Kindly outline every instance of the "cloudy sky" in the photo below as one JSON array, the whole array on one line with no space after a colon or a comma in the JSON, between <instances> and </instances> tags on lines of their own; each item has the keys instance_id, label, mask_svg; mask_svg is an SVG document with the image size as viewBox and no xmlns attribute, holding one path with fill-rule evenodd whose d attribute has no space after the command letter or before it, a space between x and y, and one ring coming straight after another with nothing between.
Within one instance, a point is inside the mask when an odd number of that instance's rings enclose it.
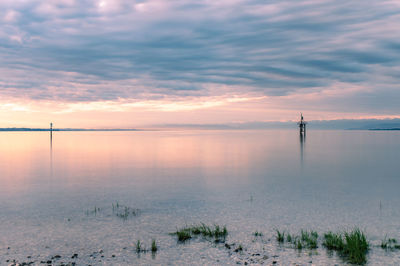
<instances>
[{"instance_id":1,"label":"cloudy sky","mask_svg":"<svg viewBox=\"0 0 400 266\"><path fill-rule=\"evenodd\" d=\"M137 127L164 124L209 124L296 120L301 110L308 120L352 118L391 118L400 116L400 1L338 0L279 1L257 0L72 0L0 0L0 127L17 126L42 127L52 121L60 127Z\"/></svg>"}]
</instances>

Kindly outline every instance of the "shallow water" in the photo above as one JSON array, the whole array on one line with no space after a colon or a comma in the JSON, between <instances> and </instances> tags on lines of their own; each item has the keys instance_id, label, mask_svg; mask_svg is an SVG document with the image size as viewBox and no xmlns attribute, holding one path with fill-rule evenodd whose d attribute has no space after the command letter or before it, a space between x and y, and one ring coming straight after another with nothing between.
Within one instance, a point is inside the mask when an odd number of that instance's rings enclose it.
<instances>
[{"instance_id":1,"label":"shallow water","mask_svg":"<svg viewBox=\"0 0 400 266\"><path fill-rule=\"evenodd\" d=\"M255 131L173 131L151 132L54 132L51 143L48 132L0 132L0 265L6 264L14 259L19 262L34 261L46 261L59 254L61 258L52 260L54 264L73 262L79 264L123 265L136 264L232 264L248 262L284 265L295 263L302 264L330 265L346 263L339 257L329 253L321 246L315 251L303 250L299 252L288 246L279 246L275 239L275 228L296 233L302 229L313 229L321 234L327 231L351 229L356 225L365 231L372 245L368 258L368 264L400 265L400 251L385 251L377 247L386 235L400 240L400 165L400 131L308 131L305 139L300 139L297 130L259 130ZM177 243L176 237L168 234L183 226L200 223L227 225L229 233L227 243L244 246L244 252L235 253L221 245L195 238L184 244ZM159 248L157 253L135 253L135 243L139 238L149 249L152 238L156 240ZM140 210L138 215L123 219L117 216L115 206L117 204ZM253 237L254 231L262 231L263 237ZM75 252L79 258L70 259Z\"/></svg>"}]
</instances>

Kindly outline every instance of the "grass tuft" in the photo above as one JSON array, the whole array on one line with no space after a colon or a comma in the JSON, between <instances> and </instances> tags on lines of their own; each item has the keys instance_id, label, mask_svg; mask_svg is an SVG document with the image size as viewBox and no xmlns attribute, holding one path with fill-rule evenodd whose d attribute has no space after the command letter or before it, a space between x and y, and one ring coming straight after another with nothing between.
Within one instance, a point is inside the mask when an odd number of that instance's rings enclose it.
<instances>
[{"instance_id":1,"label":"grass tuft","mask_svg":"<svg viewBox=\"0 0 400 266\"><path fill-rule=\"evenodd\" d=\"M314 231L309 231L301 230L301 234L299 236L291 235L290 233L286 233L283 231L276 230L277 235L276 236L277 241L280 243L284 243L285 241L285 234L286 236L286 242L293 244L293 246L297 249L301 249L305 248L312 249L316 249L318 246L318 233Z\"/></svg>"},{"instance_id":2,"label":"grass tuft","mask_svg":"<svg viewBox=\"0 0 400 266\"><path fill-rule=\"evenodd\" d=\"M296 249L301 250L303 247L302 241L300 239L296 238L295 239L294 244Z\"/></svg>"},{"instance_id":3,"label":"grass tuft","mask_svg":"<svg viewBox=\"0 0 400 266\"><path fill-rule=\"evenodd\" d=\"M344 249L344 243L342 235L339 233L327 232L329 233L324 234L324 240L323 244L328 250L332 250L341 251Z\"/></svg>"},{"instance_id":4,"label":"grass tuft","mask_svg":"<svg viewBox=\"0 0 400 266\"><path fill-rule=\"evenodd\" d=\"M398 243L397 245L397 240L393 238L388 238L385 236L381 243L381 248L388 250L400 249L400 245Z\"/></svg>"},{"instance_id":5,"label":"grass tuft","mask_svg":"<svg viewBox=\"0 0 400 266\"><path fill-rule=\"evenodd\" d=\"M276 238L279 243L283 243L285 238L285 233L284 231L280 232L279 230L276 230L277 235Z\"/></svg>"},{"instance_id":6,"label":"grass tuft","mask_svg":"<svg viewBox=\"0 0 400 266\"><path fill-rule=\"evenodd\" d=\"M366 255L368 251L369 247L369 244L364 233L359 229L355 228L353 231L344 233L344 237L345 243L343 251L344 253L347 257L350 263L359 264L364 264L366 261Z\"/></svg>"},{"instance_id":7,"label":"grass tuft","mask_svg":"<svg viewBox=\"0 0 400 266\"><path fill-rule=\"evenodd\" d=\"M329 250L335 250L346 260L350 263L355 264L362 264L366 263L366 258L369 248L369 244L364 233L360 229L356 228L349 232L337 233L329 232L325 233L322 245L324 246ZM300 235L292 235L283 231L276 230L276 238L279 243L283 243L285 242L290 243L295 248L299 250L305 248L310 249L314 249L318 248L318 240L319 236L316 231L309 231L301 230ZM381 247L385 249L400 249L400 246L395 238L385 238L382 242Z\"/></svg>"},{"instance_id":8,"label":"grass tuft","mask_svg":"<svg viewBox=\"0 0 400 266\"><path fill-rule=\"evenodd\" d=\"M113 203L113 213L118 217L124 220L127 220L128 218L137 216L140 214L140 210L125 206L122 206L117 203L115 206Z\"/></svg>"},{"instance_id":9,"label":"grass tuft","mask_svg":"<svg viewBox=\"0 0 400 266\"><path fill-rule=\"evenodd\" d=\"M263 236L264 235L260 232L257 231L252 234L257 237L259 236Z\"/></svg>"},{"instance_id":10,"label":"grass tuft","mask_svg":"<svg viewBox=\"0 0 400 266\"><path fill-rule=\"evenodd\" d=\"M189 227L185 227L176 231L176 232L172 234L176 234L178 236L178 240L182 242L192 238L192 236L202 236L202 237L207 239L214 238L216 242L224 242L226 237L228 233L226 226L222 227L218 225L214 225L214 227L208 226L203 223L199 224L201 225L197 225Z\"/></svg>"},{"instance_id":11,"label":"grass tuft","mask_svg":"<svg viewBox=\"0 0 400 266\"><path fill-rule=\"evenodd\" d=\"M157 252L158 248L155 240L153 238L151 246L151 250L153 253Z\"/></svg>"},{"instance_id":12,"label":"grass tuft","mask_svg":"<svg viewBox=\"0 0 400 266\"><path fill-rule=\"evenodd\" d=\"M136 247L136 252L139 253L144 250L143 249L143 248L140 240L137 240Z\"/></svg>"},{"instance_id":13,"label":"grass tuft","mask_svg":"<svg viewBox=\"0 0 400 266\"><path fill-rule=\"evenodd\" d=\"M366 255L369 248L369 244L364 233L360 229L356 228L350 232L339 233L335 233L329 232L324 235L324 240L323 245L329 250L335 250L341 253L350 263L355 264L362 264L366 263ZM382 242L383 247L387 242Z\"/></svg>"},{"instance_id":14,"label":"grass tuft","mask_svg":"<svg viewBox=\"0 0 400 266\"><path fill-rule=\"evenodd\" d=\"M178 237L178 241L183 242L192 238L191 233L190 231L185 228L185 229L178 230L176 233L177 237Z\"/></svg>"},{"instance_id":15,"label":"grass tuft","mask_svg":"<svg viewBox=\"0 0 400 266\"><path fill-rule=\"evenodd\" d=\"M318 233L314 231L310 231L310 232L302 230L301 231L301 241L303 242L303 246L310 249L315 249L319 246L317 245L318 239Z\"/></svg>"}]
</instances>

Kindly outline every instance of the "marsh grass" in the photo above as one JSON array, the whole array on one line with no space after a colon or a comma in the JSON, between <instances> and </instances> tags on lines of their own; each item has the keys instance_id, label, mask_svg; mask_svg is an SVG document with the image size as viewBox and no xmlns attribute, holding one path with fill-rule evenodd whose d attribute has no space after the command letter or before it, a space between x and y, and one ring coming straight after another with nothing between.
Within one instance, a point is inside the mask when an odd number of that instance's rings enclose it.
<instances>
[{"instance_id":1,"label":"marsh grass","mask_svg":"<svg viewBox=\"0 0 400 266\"><path fill-rule=\"evenodd\" d=\"M178 236L178 241L183 242L187 240L192 238L194 236L201 236L206 239L215 239L216 242L224 242L228 233L226 226L222 227L218 225L214 225L214 227L212 227L208 226L203 223L199 224L201 225L197 225L189 227L185 227L178 230L174 233L171 233Z\"/></svg>"},{"instance_id":2,"label":"marsh grass","mask_svg":"<svg viewBox=\"0 0 400 266\"><path fill-rule=\"evenodd\" d=\"M323 245L324 246L329 250L333 250L340 251L344 249L344 241L342 235L339 233L338 233L329 232L324 234L324 238Z\"/></svg>"},{"instance_id":3,"label":"marsh grass","mask_svg":"<svg viewBox=\"0 0 400 266\"><path fill-rule=\"evenodd\" d=\"M119 208L119 205L118 200L115 204L113 203L112 202L112 207L113 211Z\"/></svg>"},{"instance_id":4,"label":"marsh grass","mask_svg":"<svg viewBox=\"0 0 400 266\"><path fill-rule=\"evenodd\" d=\"M281 231L277 230L276 231L277 236L276 234L276 240L280 243L284 243L285 237L285 233L284 231L280 232Z\"/></svg>"},{"instance_id":5,"label":"marsh grass","mask_svg":"<svg viewBox=\"0 0 400 266\"><path fill-rule=\"evenodd\" d=\"M113 202L112 207L113 213L118 217L124 220L127 220L128 218L137 216L140 214L140 210L139 209L135 209L127 206L122 206L117 202L114 204Z\"/></svg>"},{"instance_id":6,"label":"marsh grass","mask_svg":"<svg viewBox=\"0 0 400 266\"><path fill-rule=\"evenodd\" d=\"M120 205L117 201L116 203L112 203L112 213L116 216L124 220L126 220L131 217L137 216L141 213L140 209L137 209L126 206ZM93 209L88 209L84 212L87 216L92 215L96 216L102 212L100 211L105 211L96 206L95 205Z\"/></svg>"},{"instance_id":7,"label":"marsh grass","mask_svg":"<svg viewBox=\"0 0 400 266\"><path fill-rule=\"evenodd\" d=\"M90 210L86 210L85 213L88 217L90 215L95 215L96 217L97 213L99 213L101 209L99 207L95 206L94 209Z\"/></svg>"},{"instance_id":8,"label":"marsh grass","mask_svg":"<svg viewBox=\"0 0 400 266\"><path fill-rule=\"evenodd\" d=\"M174 233L177 235L178 239L178 241L183 242L192 238L191 233L187 228L183 228L185 229L178 230Z\"/></svg>"},{"instance_id":9,"label":"marsh grass","mask_svg":"<svg viewBox=\"0 0 400 266\"><path fill-rule=\"evenodd\" d=\"M303 246L309 249L316 249L318 246L318 233L314 231L307 231L301 230L301 239Z\"/></svg>"},{"instance_id":10,"label":"marsh grass","mask_svg":"<svg viewBox=\"0 0 400 266\"><path fill-rule=\"evenodd\" d=\"M343 252L347 257L350 263L359 264L364 264L366 261L366 255L368 251L369 247L369 244L364 233L359 229L356 227L353 231L344 233L344 238L345 242Z\"/></svg>"},{"instance_id":11,"label":"marsh grass","mask_svg":"<svg viewBox=\"0 0 400 266\"><path fill-rule=\"evenodd\" d=\"M140 240L137 240L136 247L136 252L139 253L143 251L144 250Z\"/></svg>"},{"instance_id":12,"label":"marsh grass","mask_svg":"<svg viewBox=\"0 0 400 266\"><path fill-rule=\"evenodd\" d=\"M151 250L153 253L157 252L158 248L156 242L156 241L157 240L153 239L151 245Z\"/></svg>"},{"instance_id":13,"label":"marsh grass","mask_svg":"<svg viewBox=\"0 0 400 266\"><path fill-rule=\"evenodd\" d=\"M362 264L366 263L366 255L369 249L369 244L365 235L360 229L356 228L349 232L339 233L335 233L329 232L324 235L324 240L323 245L329 250L335 250L351 263L356 264Z\"/></svg>"},{"instance_id":14,"label":"marsh grass","mask_svg":"<svg viewBox=\"0 0 400 266\"><path fill-rule=\"evenodd\" d=\"M392 251L396 249L400 249L400 246L395 238L387 238L387 236L385 236L385 237L382 241L380 247L387 250L392 250Z\"/></svg>"},{"instance_id":15,"label":"marsh grass","mask_svg":"<svg viewBox=\"0 0 400 266\"><path fill-rule=\"evenodd\" d=\"M146 248L140 240L137 240L136 244L135 245L135 250L138 255L141 253L146 253L150 251L154 254L155 253L158 251L158 247L155 239L152 239L151 246L150 250Z\"/></svg>"},{"instance_id":16,"label":"marsh grass","mask_svg":"<svg viewBox=\"0 0 400 266\"><path fill-rule=\"evenodd\" d=\"M279 243L284 243L286 238L286 242L289 243L293 244L294 248L299 249L299 250L305 248L312 249L316 249L318 246L318 233L314 231L309 231L301 230L301 231L300 235L296 236L289 233L286 233L283 231L276 230L276 238Z\"/></svg>"},{"instance_id":17,"label":"marsh grass","mask_svg":"<svg viewBox=\"0 0 400 266\"><path fill-rule=\"evenodd\" d=\"M295 248L299 250L303 249L303 245L301 240L297 237L295 237L294 244Z\"/></svg>"},{"instance_id":18,"label":"marsh grass","mask_svg":"<svg viewBox=\"0 0 400 266\"><path fill-rule=\"evenodd\" d=\"M257 237L259 236L263 236L264 235L260 232L256 231L252 234Z\"/></svg>"},{"instance_id":19,"label":"marsh grass","mask_svg":"<svg viewBox=\"0 0 400 266\"><path fill-rule=\"evenodd\" d=\"M286 239L287 242L290 243L292 242L293 238L291 234L289 233L288 232Z\"/></svg>"}]
</instances>

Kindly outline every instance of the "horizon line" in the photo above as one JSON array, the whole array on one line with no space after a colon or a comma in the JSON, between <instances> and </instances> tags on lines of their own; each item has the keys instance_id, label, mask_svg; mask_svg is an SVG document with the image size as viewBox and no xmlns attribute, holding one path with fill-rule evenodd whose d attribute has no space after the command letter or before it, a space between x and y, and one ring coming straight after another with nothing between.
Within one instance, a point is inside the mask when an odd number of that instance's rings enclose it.
<instances>
[{"instance_id":1,"label":"horizon line","mask_svg":"<svg viewBox=\"0 0 400 266\"><path fill-rule=\"evenodd\" d=\"M122 127L112 128L78 128L68 127L54 128L52 122L50 127L42 128L38 127L8 127L0 128L0 131L21 131L83 131L148 131L171 130L195 129L234 130L253 129L284 128L297 127L297 121L251 121L249 122L239 122L221 123L187 124L179 124L175 123L165 124L157 124L140 127L120 128ZM336 129L391 129L400 127L400 118L388 118L382 119L372 118L368 119L362 118L364 119L345 119L323 120L311 120L307 122L314 126L315 124L316 128L321 127L327 129L331 128Z\"/></svg>"}]
</instances>

